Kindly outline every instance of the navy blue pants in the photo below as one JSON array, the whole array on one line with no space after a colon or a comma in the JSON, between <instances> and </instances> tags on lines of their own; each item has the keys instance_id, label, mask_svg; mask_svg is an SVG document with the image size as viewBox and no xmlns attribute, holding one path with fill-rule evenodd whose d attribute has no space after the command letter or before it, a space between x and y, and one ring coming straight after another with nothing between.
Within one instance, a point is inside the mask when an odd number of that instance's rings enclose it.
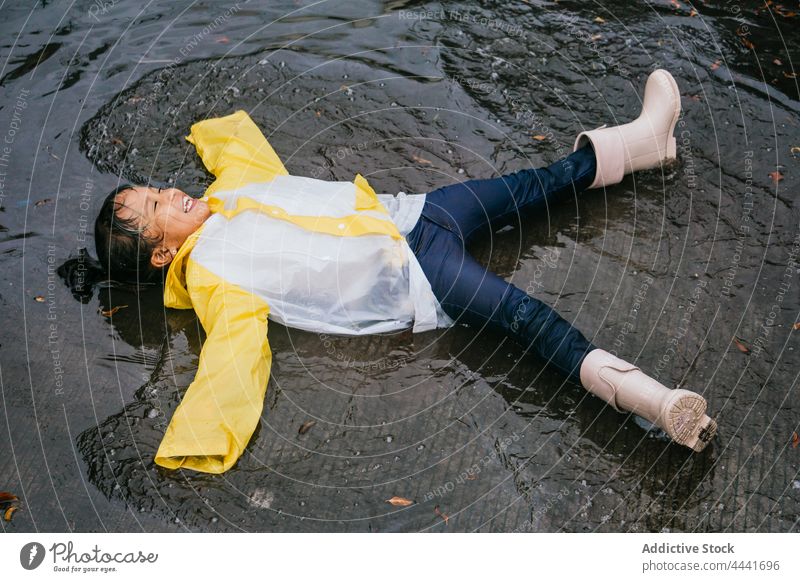
<instances>
[{"instance_id":1,"label":"navy blue pants","mask_svg":"<svg viewBox=\"0 0 800 582\"><path fill-rule=\"evenodd\" d=\"M593 149L588 145L545 168L525 169L496 178L472 180L443 187L428 193L418 222L406 238L431 284L433 292L445 312L458 323L488 327L502 332L539 356L574 381L580 384L580 366L586 354L596 347L549 306L483 267L466 250L466 245L478 236L488 236L504 226L523 223L560 198L573 196L588 187L594 179L596 164Z\"/></svg>"}]
</instances>

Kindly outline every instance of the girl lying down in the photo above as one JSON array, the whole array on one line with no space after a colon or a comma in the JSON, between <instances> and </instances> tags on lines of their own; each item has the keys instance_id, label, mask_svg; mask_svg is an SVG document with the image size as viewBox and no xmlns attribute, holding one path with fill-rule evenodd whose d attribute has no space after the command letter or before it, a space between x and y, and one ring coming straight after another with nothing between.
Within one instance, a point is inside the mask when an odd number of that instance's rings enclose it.
<instances>
[{"instance_id":1,"label":"girl lying down","mask_svg":"<svg viewBox=\"0 0 800 582\"><path fill-rule=\"evenodd\" d=\"M196 375L171 420L154 460L162 466L222 474L236 463L260 420L271 364L267 329L270 320L295 328L326 334L373 334L409 328L416 332L460 324L496 329L532 351L556 369L621 412L630 411L658 425L677 443L700 452L715 435L717 423L706 415L706 399L690 390L667 388L635 366L592 344L549 306L481 266L465 249L468 242L519 220L534 220L545 205L586 190L617 184L630 172L658 167L676 155L674 129L680 113L680 93L671 74L658 69L648 77L641 115L631 123L579 133L572 154L546 167L444 186L424 195L378 195L360 174L351 182L334 182L289 175L279 157L244 110L194 124L188 137L215 180L200 200L174 188L122 185L107 195L95 224L96 250L108 276L116 280L164 282L164 305L170 308L194 309L207 334Z\"/></svg>"}]
</instances>

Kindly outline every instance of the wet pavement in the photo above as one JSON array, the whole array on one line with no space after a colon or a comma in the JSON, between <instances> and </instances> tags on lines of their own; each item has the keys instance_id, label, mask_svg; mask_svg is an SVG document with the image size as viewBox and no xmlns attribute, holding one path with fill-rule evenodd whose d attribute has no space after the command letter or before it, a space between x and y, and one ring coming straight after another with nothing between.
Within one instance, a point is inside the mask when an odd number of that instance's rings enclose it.
<instances>
[{"instance_id":1,"label":"wet pavement","mask_svg":"<svg viewBox=\"0 0 800 582\"><path fill-rule=\"evenodd\" d=\"M800 95L793 67L799 54L794 13L778 4L762 10L729 2L613 2L592 6L579 2L452 3L364 2L202 4L183 1L147 5L83 2L0 8L6 23L0 77L0 338L0 489L19 494L23 507L2 531L796 531L800 514L798 375L800 284ZM237 466L222 476L165 470L152 463L165 426L195 373L204 335L193 312L164 310L158 290L102 286L74 295L55 270L85 246L93 255L92 226L100 201L119 181L169 181L198 197L211 179L185 137L193 121L247 109L293 174L348 181L360 171L380 193L423 193L444 184L549 164L567 154L578 131L635 118L647 73L660 66L672 72L681 88L683 115L676 130L680 160L666 170L638 173L606 191L589 191L474 246L476 256L507 279L548 302L597 344L635 363L666 384L702 392L719 424L719 434L704 452L693 455L635 417L617 414L518 346L489 331L462 326L418 334L409 331L370 337L325 337L270 324L273 365L261 424ZM406 507L386 503L394 495L414 501Z\"/></svg>"}]
</instances>

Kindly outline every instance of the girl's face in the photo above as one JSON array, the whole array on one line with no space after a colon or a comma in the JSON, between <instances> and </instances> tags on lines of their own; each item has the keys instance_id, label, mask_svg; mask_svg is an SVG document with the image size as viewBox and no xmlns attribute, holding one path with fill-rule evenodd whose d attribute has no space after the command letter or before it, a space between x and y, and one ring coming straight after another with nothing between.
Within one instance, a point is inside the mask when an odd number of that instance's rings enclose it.
<instances>
[{"instance_id":1,"label":"girl's face","mask_svg":"<svg viewBox=\"0 0 800 582\"><path fill-rule=\"evenodd\" d=\"M159 241L151 257L151 263L156 267L162 267L170 263L180 247L191 234L198 229L211 214L207 204L189 196L179 189L140 186L121 191L115 200L123 206L117 210L117 216L123 220L133 218L145 235Z\"/></svg>"}]
</instances>

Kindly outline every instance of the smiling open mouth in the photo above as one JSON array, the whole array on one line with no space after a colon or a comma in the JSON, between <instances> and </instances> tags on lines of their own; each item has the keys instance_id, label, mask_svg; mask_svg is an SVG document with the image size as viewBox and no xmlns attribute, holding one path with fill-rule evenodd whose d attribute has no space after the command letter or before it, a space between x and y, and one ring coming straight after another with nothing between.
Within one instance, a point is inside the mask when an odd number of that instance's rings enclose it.
<instances>
[{"instance_id":1,"label":"smiling open mouth","mask_svg":"<svg viewBox=\"0 0 800 582\"><path fill-rule=\"evenodd\" d=\"M185 196L183 202L183 210L186 214L187 213L193 208L196 203L196 200L188 196Z\"/></svg>"}]
</instances>

